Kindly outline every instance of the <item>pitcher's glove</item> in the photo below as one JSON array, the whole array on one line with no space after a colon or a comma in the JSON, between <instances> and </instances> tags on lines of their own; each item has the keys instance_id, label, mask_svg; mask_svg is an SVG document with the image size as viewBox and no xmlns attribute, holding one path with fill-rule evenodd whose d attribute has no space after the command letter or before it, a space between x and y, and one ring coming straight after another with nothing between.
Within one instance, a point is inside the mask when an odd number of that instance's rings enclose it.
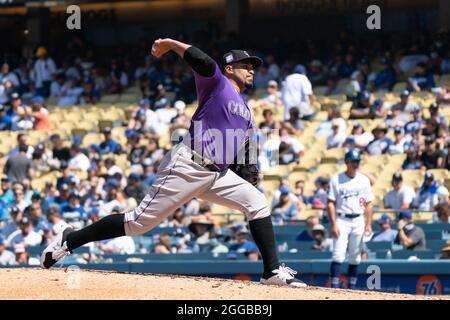
<instances>
[{"instance_id":1,"label":"pitcher's glove","mask_svg":"<svg viewBox=\"0 0 450 320\"><path fill-rule=\"evenodd\" d=\"M237 164L230 167L231 171L232 170L238 175L242 178L247 181L254 186L258 185L259 177L259 171L257 165L253 164Z\"/></svg>"}]
</instances>

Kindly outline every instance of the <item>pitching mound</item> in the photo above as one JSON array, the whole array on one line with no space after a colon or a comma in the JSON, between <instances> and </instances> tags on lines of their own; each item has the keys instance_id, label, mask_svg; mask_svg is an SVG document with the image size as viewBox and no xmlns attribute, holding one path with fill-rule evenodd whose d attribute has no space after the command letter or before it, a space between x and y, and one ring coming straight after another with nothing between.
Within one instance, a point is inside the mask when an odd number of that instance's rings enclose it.
<instances>
[{"instance_id":1,"label":"pitching mound","mask_svg":"<svg viewBox=\"0 0 450 320\"><path fill-rule=\"evenodd\" d=\"M67 271L60 269L49 270L31 269L0 269L0 300L7 299L143 299L154 299L179 300L183 299L204 300L224 300L233 299L240 300L253 299L257 300L272 299L355 299L442 299L445 297L424 297L411 295L358 291L340 290L315 287L303 288L305 289L262 285L254 282L168 275L138 274L96 271Z\"/></svg>"}]
</instances>

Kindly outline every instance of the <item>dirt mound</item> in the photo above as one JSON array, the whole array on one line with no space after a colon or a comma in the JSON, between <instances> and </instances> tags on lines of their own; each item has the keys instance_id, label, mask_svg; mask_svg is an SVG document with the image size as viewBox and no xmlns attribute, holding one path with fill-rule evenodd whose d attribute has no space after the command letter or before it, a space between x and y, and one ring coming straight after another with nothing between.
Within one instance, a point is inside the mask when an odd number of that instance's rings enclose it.
<instances>
[{"instance_id":1,"label":"dirt mound","mask_svg":"<svg viewBox=\"0 0 450 320\"><path fill-rule=\"evenodd\" d=\"M257 300L270 299L325 299L329 300L338 299L371 299L442 299L445 297L425 297L410 295L360 291L339 290L315 287L310 287L302 289L263 285L255 282L169 275L138 274L99 271L77 270L73 271L60 269L47 270L33 269L0 269L0 300L11 299L150 299L180 300L184 299L201 300L226 300L233 299L240 300L253 299Z\"/></svg>"}]
</instances>

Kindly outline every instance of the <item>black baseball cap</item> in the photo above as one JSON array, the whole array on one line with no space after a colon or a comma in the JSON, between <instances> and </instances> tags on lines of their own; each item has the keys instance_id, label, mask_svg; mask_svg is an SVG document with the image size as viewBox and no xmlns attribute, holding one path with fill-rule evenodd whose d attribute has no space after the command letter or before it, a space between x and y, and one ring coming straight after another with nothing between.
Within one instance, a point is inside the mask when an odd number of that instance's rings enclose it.
<instances>
[{"instance_id":1,"label":"black baseball cap","mask_svg":"<svg viewBox=\"0 0 450 320\"><path fill-rule=\"evenodd\" d=\"M256 56L251 56L247 51L241 50L231 50L223 55L221 62L221 69L223 70L225 66L234 63L242 61L247 60L251 63L254 69L258 68L263 62L262 59Z\"/></svg>"}]
</instances>

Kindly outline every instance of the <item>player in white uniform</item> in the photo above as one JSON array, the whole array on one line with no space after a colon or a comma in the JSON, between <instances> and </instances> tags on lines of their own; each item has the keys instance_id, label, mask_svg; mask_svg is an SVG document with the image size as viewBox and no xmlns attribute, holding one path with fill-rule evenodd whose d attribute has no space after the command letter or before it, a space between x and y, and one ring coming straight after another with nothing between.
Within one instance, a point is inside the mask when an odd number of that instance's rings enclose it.
<instances>
[{"instance_id":1,"label":"player in white uniform","mask_svg":"<svg viewBox=\"0 0 450 320\"><path fill-rule=\"evenodd\" d=\"M352 149L345 154L345 161L347 168L345 172L337 174L331 179L328 196L328 212L331 225L331 230L334 241L332 263L330 269L331 285L334 289L339 287L339 278L341 265L344 261L348 251L349 270L348 268L349 288L354 289L357 281L358 267L361 260L361 254L364 234L368 237L372 232L371 224L372 222L372 202L374 199L371 189L371 184L369 178L358 171L361 158L360 152L356 149Z\"/></svg>"}]
</instances>

